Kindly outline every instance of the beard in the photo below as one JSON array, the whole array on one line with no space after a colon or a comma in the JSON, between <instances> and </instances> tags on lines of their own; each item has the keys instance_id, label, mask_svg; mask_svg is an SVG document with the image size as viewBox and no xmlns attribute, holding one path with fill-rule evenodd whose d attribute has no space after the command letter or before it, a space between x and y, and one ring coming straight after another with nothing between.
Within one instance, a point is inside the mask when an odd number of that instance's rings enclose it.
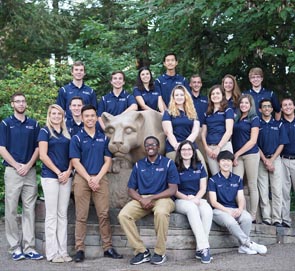
<instances>
[{"instance_id":1,"label":"beard","mask_svg":"<svg viewBox=\"0 0 295 271\"><path fill-rule=\"evenodd\" d=\"M26 107L20 108L21 109L14 107L14 111L19 114L21 114L25 113L26 109Z\"/></svg>"}]
</instances>

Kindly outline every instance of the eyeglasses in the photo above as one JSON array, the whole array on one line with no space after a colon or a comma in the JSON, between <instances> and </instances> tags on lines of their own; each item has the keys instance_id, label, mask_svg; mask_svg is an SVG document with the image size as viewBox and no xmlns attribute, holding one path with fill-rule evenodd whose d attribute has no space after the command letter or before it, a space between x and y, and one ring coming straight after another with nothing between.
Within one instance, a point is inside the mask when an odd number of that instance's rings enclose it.
<instances>
[{"instance_id":1,"label":"eyeglasses","mask_svg":"<svg viewBox=\"0 0 295 271\"><path fill-rule=\"evenodd\" d=\"M144 146L145 148L152 147L156 147L159 145L155 143L151 143L153 144L145 144Z\"/></svg>"},{"instance_id":2,"label":"eyeglasses","mask_svg":"<svg viewBox=\"0 0 295 271\"><path fill-rule=\"evenodd\" d=\"M193 151L192 148L184 148L179 151L184 152L188 151L187 152Z\"/></svg>"},{"instance_id":3,"label":"eyeglasses","mask_svg":"<svg viewBox=\"0 0 295 271\"><path fill-rule=\"evenodd\" d=\"M268 104L266 105L262 105L262 108L266 109L267 108L272 108L272 105Z\"/></svg>"},{"instance_id":4,"label":"eyeglasses","mask_svg":"<svg viewBox=\"0 0 295 271\"><path fill-rule=\"evenodd\" d=\"M27 102L24 100L14 100L16 101L12 101L17 104L21 104L21 103L25 104Z\"/></svg>"},{"instance_id":5,"label":"eyeglasses","mask_svg":"<svg viewBox=\"0 0 295 271\"><path fill-rule=\"evenodd\" d=\"M259 79L263 78L259 75L254 75L249 78L251 79Z\"/></svg>"}]
</instances>

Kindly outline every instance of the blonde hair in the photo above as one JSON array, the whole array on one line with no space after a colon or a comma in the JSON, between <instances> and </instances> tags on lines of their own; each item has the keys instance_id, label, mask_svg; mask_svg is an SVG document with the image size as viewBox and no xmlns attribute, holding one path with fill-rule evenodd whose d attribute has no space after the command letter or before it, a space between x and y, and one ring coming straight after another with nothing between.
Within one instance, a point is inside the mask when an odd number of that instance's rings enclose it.
<instances>
[{"instance_id":1,"label":"blonde hair","mask_svg":"<svg viewBox=\"0 0 295 271\"><path fill-rule=\"evenodd\" d=\"M60 106L56 104L51 104L53 105L49 105L47 113L46 125L50 133L50 136L57 138L57 137L54 132L53 125L50 119L50 114L52 110L53 109L57 109L62 115L62 121L60 125L62 130L62 134L67 138L69 139L71 138L69 133L68 132L65 122L65 115L64 111Z\"/></svg>"},{"instance_id":2,"label":"blonde hair","mask_svg":"<svg viewBox=\"0 0 295 271\"><path fill-rule=\"evenodd\" d=\"M253 67L255 68L250 69L249 74L248 73L249 78L253 75L259 75L263 78L264 76L263 71L262 69L258 67Z\"/></svg>"},{"instance_id":3,"label":"blonde hair","mask_svg":"<svg viewBox=\"0 0 295 271\"><path fill-rule=\"evenodd\" d=\"M193 120L198 119L196 111L194 106L193 101L190 94L184 85L176 85L172 90L171 94L170 99L168 110L169 114L173 116L174 117L180 116L180 113L178 108L175 102L174 95L175 91L178 89L182 90L184 94L185 99L184 104L184 111L188 118Z\"/></svg>"}]
</instances>

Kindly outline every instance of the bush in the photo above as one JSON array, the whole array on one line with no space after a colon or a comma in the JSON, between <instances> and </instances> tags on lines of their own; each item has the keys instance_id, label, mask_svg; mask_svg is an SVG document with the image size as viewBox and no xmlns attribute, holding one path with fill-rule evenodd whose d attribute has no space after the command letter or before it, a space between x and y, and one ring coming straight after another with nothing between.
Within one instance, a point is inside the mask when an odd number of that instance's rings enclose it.
<instances>
[{"instance_id":1,"label":"bush","mask_svg":"<svg viewBox=\"0 0 295 271\"><path fill-rule=\"evenodd\" d=\"M11 66L7 67L8 72L4 80L0 80L0 121L13 113L13 111L10 105L10 96L16 92L23 92L26 96L28 107L26 114L31 117L39 121L40 125L45 126L47 109L50 104L55 103L59 87L71 81L70 68L67 64L59 64L57 63L55 67L50 66L49 63L43 63L39 60L33 64L28 64L22 69L18 69ZM4 167L1 162L0 169L0 218L4 213ZM38 191L40 196L43 194L40 182L41 162L37 160L37 180L39 188Z\"/></svg>"}]
</instances>

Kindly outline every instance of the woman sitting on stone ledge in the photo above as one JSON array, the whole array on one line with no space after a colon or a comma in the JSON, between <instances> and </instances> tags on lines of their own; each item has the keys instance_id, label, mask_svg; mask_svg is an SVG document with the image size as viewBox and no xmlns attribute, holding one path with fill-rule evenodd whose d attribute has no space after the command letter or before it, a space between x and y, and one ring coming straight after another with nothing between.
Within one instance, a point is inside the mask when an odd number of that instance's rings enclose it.
<instances>
[{"instance_id":1,"label":"woman sitting on stone ledge","mask_svg":"<svg viewBox=\"0 0 295 271\"><path fill-rule=\"evenodd\" d=\"M209 234L212 222L212 209L205 199L202 198L206 192L207 184L207 174L205 169L197 155L192 142L186 140L181 142L177 150L176 155L175 162L179 173L180 181L176 195L176 199L175 204L176 208L176 212L186 215L196 240L197 248L195 257L201 260L202 263L211 263L211 258L209 246Z\"/></svg>"}]
</instances>

